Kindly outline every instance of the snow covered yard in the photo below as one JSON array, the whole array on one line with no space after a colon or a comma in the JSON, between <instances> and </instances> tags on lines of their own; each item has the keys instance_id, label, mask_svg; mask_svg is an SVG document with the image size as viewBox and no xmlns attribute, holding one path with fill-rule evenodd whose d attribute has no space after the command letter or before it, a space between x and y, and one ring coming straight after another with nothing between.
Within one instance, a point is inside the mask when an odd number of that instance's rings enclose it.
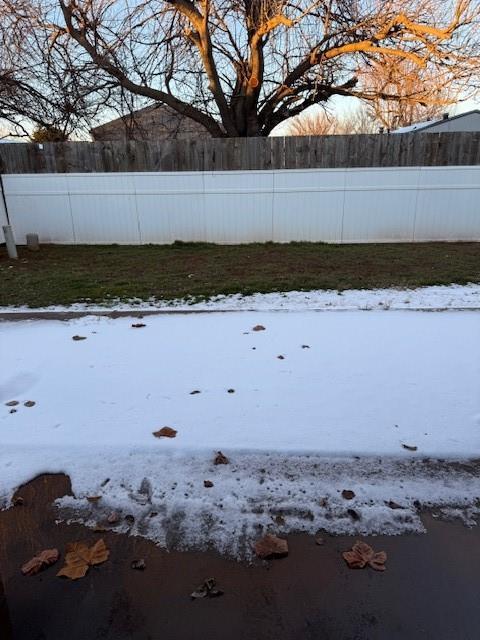
<instances>
[{"instance_id":1,"label":"snow covered yard","mask_svg":"<svg viewBox=\"0 0 480 640\"><path fill-rule=\"evenodd\" d=\"M480 458L480 313L476 311L337 311L329 313L298 308L294 311L243 311L185 314L171 313L143 318L144 328L132 328L139 319L90 316L70 321L38 320L0 323L2 366L0 374L0 495L6 502L16 486L42 472L65 472L71 476L75 497L61 500L61 517L83 518L98 527L112 510L122 514L116 528L144 535L168 546L213 546L238 554L260 527L282 532L298 529L364 533L422 531L417 502L474 518L480 491L476 458ZM166 425L178 431L175 438L155 438L152 433ZM218 450L230 459L227 465L212 464ZM350 500L342 496L343 489L356 494ZM88 502L87 496L102 496L97 502ZM20 402L14 407L4 404L14 399ZM259 324L266 330L252 331Z\"/></svg>"}]
</instances>

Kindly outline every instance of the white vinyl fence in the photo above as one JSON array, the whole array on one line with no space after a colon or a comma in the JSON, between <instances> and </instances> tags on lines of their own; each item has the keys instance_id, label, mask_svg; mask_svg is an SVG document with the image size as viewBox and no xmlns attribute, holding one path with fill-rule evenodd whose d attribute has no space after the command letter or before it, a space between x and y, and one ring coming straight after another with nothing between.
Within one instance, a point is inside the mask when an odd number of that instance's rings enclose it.
<instances>
[{"instance_id":1,"label":"white vinyl fence","mask_svg":"<svg viewBox=\"0 0 480 640\"><path fill-rule=\"evenodd\" d=\"M253 171L153 173L13 174L3 176L10 219L17 242L23 245L27 233L38 233L42 243L81 244L167 244L178 240L227 244L257 242L321 241L332 243L451 241L480 241L480 166L457 166L453 167L431 167L316 169Z\"/></svg>"}]
</instances>

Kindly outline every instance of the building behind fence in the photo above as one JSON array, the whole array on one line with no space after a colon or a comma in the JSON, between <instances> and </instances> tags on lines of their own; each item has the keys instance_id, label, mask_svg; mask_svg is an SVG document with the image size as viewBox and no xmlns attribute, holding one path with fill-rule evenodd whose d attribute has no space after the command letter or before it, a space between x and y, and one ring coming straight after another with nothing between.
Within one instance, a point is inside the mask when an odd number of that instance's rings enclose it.
<instances>
[{"instance_id":1,"label":"building behind fence","mask_svg":"<svg viewBox=\"0 0 480 640\"><path fill-rule=\"evenodd\" d=\"M276 241L347 242L402 242L444 240L480 240L480 133L416 134L200 140L178 141L17 144L0 144L0 159L10 219L18 243L24 243L26 233L38 233L41 241L66 244L151 243L167 244L176 240L228 243Z\"/></svg>"}]
</instances>

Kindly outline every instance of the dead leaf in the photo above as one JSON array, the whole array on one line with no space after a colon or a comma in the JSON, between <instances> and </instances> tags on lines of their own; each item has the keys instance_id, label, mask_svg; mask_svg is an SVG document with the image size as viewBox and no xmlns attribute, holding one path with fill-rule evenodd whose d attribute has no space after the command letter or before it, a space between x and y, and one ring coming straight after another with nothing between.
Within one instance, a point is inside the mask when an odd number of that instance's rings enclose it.
<instances>
[{"instance_id":1,"label":"dead leaf","mask_svg":"<svg viewBox=\"0 0 480 640\"><path fill-rule=\"evenodd\" d=\"M153 435L158 438L166 437L167 438L175 438L177 434L176 430L166 426L155 432L153 432Z\"/></svg>"},{"instance_id":2,"label":"dead leaf","mask_svg":"<svg viewBox=\"0 0 480 640\"><path fill-rule=\"evenodd\" d=\"M356 510L349 508L351 509L347 509L347 512L350 517L355 521L361 520L360 519L360 515Z\"/></svg>"},{"instance_id":3,"label":"dead leaf","mask_svg":"<svg viewBox=\"0 0 480 640\"><path fill-rule=\"evenodd\" d=\"M255 332L266 330L264 326L262 325L257 325L252 328L252 331L257 331Z\"/></svg>"},{"instance_id":4,"label":"dead leaf","mask_svg":"<svg viewBox=\"0 0 480 640\"><path fill-rule=\"evenodd\" d=\"M384 503L388 506L388 507L394 510L397 509L402 509L403 507L394 501L392 500L389 501Z\"/></svg>"},{"instance_id":5,"label":"dead leaf","mask_svg":"<svg viewBox=\"0 0 480 640\"><path fill-rule=\"evenodd\" d=\"M286 358L282 355L278 355L277 358L278 359L283 360Z\"/></svg>"},{"instance_id":6,"label":"dead leaf","mask_svg":"<svg viewBox=\"0 0 480 640\"><path fill-rule=\"evenodd\" d=\"M120 518L119 514L115 512L111 512L108 516L107 518L107 522L110 524L115 524L119 522Z\"/></svg>"},{"instance_id":7,"label":"dead leaf","mask_svg":"<svg viewBox=\"0 0 480 640\"><path fill-rule=\"evenodd\" d=\"M31 400L24 402L24 406L29 408L35 406L36 402Z\"/></svg>"},{"instance_id":8,"label":"dead leaf","mask_svg":"<svg viewBox=\"0 0 480 640\"><path fill-rule=\"evenodd\" d=\"M256 555L261 559L274 558L281 558L288 555L288 545L287 541L271 534L267 534L255 543L254 547Z\"/></svg>"},{"instance_id":9,"label":"dead leaf","mask_svg":"<svg viewBox=\"0 0 480 640\"><path fill-rule=\"evenodd\" d=\"M199 390L194 390L190 392L190 395L194 395L199 394L202 392Z\"/></svg>"},{"instance_id":10,"label":"dead leaf","mask_svg":"<svg viewBox=\"0 0 480 640\"><path fill-rule=\"evenodd\" d=\"M130 325L132 326L130 327L135 328L141 328L146 327L146 324L142 323L134 323Z\"/></svg>"},{"instance_id":11,"label":"dead leaf","mask_svg":"<svg viewBox=\"0 0 480 640\"><path fill-rule=\"evenodd\" d=\"M231 388L230 388L226 391L231 394L235 393L235 389Z\"/></svg>"},{"instance_id":12,"label":"dead leaf","mask_svg":"<svg viewBox=\"0 0 480 640\"><path fill-rule=\"evenodd\" d=\"M87 496L86 498L88 502L92 503L96 503L100 500L102 496L98 495L94 496Z\"/></svg>"},{"instance_id":13,"label":"dead leaf","mask_svg":"<svg viewBox=\"0 0 480 640\"><path fill-rule=\"evenodd\" d=\"M361 541L357 541L352 548L352 550L345 552L342 555L348 566L353 569L361 569L368 565L375 570L380 571L385 571L385 563L387 559L387 555L385 551L376 552L366 543Z\"/></svg>"},{"instance_id":14,"label":"dead leaf","mask_svg":"<svg viewBox=\"0 0 480 640\"><path fill-rule=\"evenodd\" d=\"M12 400L5 403L6 406L11 407L17 406L19 403L20 402L16 400Z\"/></svg>"},{"instance_id":15,"label":"dead leaf","mask_svg":"<svg viewBox=\"0 0 480 640\"><path fill-rule=\"evenodd\" d=\"M214 463L215 465L224 464L229 464L229 459L220 451L218 451L214 459Z\"/></svg>"},{"instance_id":16,"label":"dead leaf","mask_svg":"<svg viewBox=\"0 0 480 640\"><path fill-rule=\"evenodd\" d=\"M31 576L36 574L55 563L59 557L58 549L54 548L55 549L47 549L42 551L22 566L21 570L22 574Z\"/></svg>"},{"instance_id":17,"label":"dead leaf","mask_svg":"<svg viewBox=\"0 0 480 640\"><path fill-rule=\"evenodd\" d=\"M142 571L146 569L146 564L144 559L138 559L140 560L135 560L131 562L131 568L133 569Z\"/></svg>"},{"instance_id":18,"label":"dead leaf","mask_svg":"<svg viewBox=\"0 0 480 640\"><path fill-rule=\"evenodd\" d=\"M310 346L305 344L300 348L305 349L309 349L310 347Z\"/></svg>"},{"instance_id":19,"label":"dead leaf","mask_svg":"<svg viewBox=\"0 0 480 640\"><path fill-rule=\"evenodd\" d=\"M108 559L110 553L105 544L104 540L100 538L92 547L88 547L86 544L78 542L68 544L66 548L65 565L57 574L57 576L64 576L73 580L81 578L85 576L90 566L98 565L104 562Z\"/></svg>"},{"instance_id":20,"label":"dead leaf","mask_svg":"<svg viewBox=\"0 0 480 640\"><path fill-rule=\"evenodd\" d=\"M203 482L205 488L210 488L214 486L214 483L212 481L208 480L204 480L204 484Z\"/></svg>"},{"instance_id":21,"label":"dead leaf","mask_svg":"<svg viewBox=\"0 0 480 640\"><path fill-rule=\"evenodd\" d=\"M355 493L351 490L343 490L341 495L342 495L343 498L347 500L351 500L355 497Z\"/></svg>"},{"instance_id":22,"label":"dead leaf","mask_svg":"<svg viewBox=\"0 0 480 640\"><path fill-rule=\"evenodd\" d=\"M216 588L216 582L214 578L208 578L191 593L190 596L193 599L199 599L207 597L217 597L223 595L223 590Z\"/></svg>"},{"instance_id":23,"label":"dead leaf","mask_svg":"<svg viewBox=\"0 0 480 640\"><path fill-rule=\"evenodd\" d=\"M410 451L417 451L418 447L417 446L404 444L402 442L402 447L407 450Z\"/></svg>"},{"instance_id":24,"label":"dead leaf","mask_svg":"<svg viewBox=\"0 0 480 640\"><path fill-rule=\"evenodd\" d=\"M73 337L72 335L72 340L77 341L85 340L86 338L85 336L75 335Z\"/></svg>"}]
</instances>

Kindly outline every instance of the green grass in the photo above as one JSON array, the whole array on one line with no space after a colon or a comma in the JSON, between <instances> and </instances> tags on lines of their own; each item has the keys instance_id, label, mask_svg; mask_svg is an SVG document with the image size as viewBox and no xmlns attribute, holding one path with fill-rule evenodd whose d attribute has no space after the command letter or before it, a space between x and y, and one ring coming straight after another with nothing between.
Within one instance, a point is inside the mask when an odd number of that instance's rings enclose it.
<instances>
[{"instance_id":1,"label":"green grass","mask_svg":"<svg viewBox=\"0 0 480 640\"><path fill-rule=\"evenodd\" d=\"M233 246L176 243L169 246L64 246L44 245L37 254L21 248L18 261L8 260L4 246L0 248L0 305L28 305L32 307L71 303L86 300L98 302L114 298L125 300L133 298L147 299L153 297L166 300L191 296L197 299L218 294L267 292L296 290L395 287L411 287L438 284L480 282L480 243L371 244L367 245L333 245L308 243L239 245Z\"/></svg>"}]
</instances>

